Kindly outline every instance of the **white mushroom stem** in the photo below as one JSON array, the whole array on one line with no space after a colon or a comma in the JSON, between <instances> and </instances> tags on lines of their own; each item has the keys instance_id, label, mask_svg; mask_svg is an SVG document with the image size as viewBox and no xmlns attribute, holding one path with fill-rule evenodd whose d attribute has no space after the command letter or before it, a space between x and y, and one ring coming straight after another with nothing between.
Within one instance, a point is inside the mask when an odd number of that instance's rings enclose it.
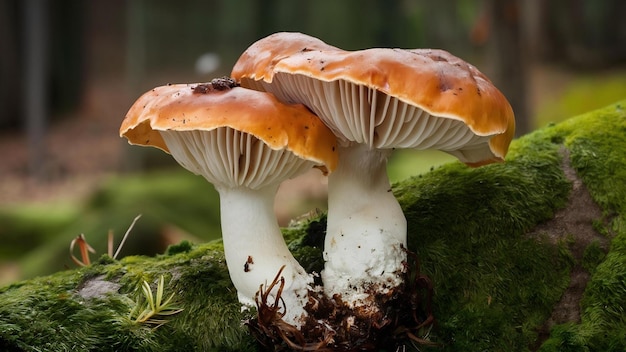
<instances>
[{"instance_id":1,"label":"white mushroom stem","mask_svg":"<svg viewBox=\"0 0 626 352\"><path fill-rule=\"evenodd\" d=\"M235 187L215 186L220 195L221 225L226 260L230 276L237 290L240 303L255 306L255 296L261 285L269 286L283 265L282 275L286 282L281 297L285 304L286 314L283 319L287 322L299 326L300 319L305 312L304 307L308 299L308 291L311 287L313 280L293 257L286 245L281 233L273 211L274 197L278 185L271 185L255 190L244 187ZM273 303L278 288L278 284L271 293Z\"/></svg>"},{"instance_id":2,"label":"white mushroom stem","mask_svg":"<svg viewBox=\"0 0 626 352\"><path fill-rule=\"evenodd\" d=\"M274 198L280 182L310 169L315 164L283 149L273 150L250 134L227 128L218 128L208 131L160 131L172 156L185 168L204 177L213 184L220 195L222 237L229 274L237 291L240 302L246 305L255 306L255 297L262 285L265 292L284 265L281 275L285 281L278 304L285 303L285 321L296 326L300 325L313 280L293 257L286 245L274 213ZM275 285L270 294L271 299L267 304L274 304L280 285Z\"/></svg>"},{"instance_id":3,"label":"white mushroom stem","mask_svg":"<svg viewBox=\"0 0 626 352\"><path fill-rule=\"evenodd\" d=\"M325 266L322 276L325 292L329 297L339 293L343 300L353 306L371 306L371 289L384 293L402 283L403 262L406 258L406 220L399 204L392 192L386 170L387 158L392 151L372 149L362 143L340 148L338 168L329 176L328 185L329 189L327 229L324 252Z\"/></svg>"}]
</instances>

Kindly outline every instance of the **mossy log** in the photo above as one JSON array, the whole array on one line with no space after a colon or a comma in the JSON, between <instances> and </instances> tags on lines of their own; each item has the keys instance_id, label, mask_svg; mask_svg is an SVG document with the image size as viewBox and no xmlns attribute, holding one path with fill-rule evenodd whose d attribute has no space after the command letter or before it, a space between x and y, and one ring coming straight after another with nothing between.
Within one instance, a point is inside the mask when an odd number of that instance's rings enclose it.
<instances>
[{"instance_id":1,"label":"mossy log","mask_svg":"<svg viewBox=\"0 0 626 352\"><path fill-rule=\"evenodd\" d=\"M430 277L434 286L433 307L436 323L423 337L437 344L433 347L420 346L420 350L467 351L527 351L626 351L626 146L626 101L538 130L513 142L506 162L474 169L454 162L393 186L408 219L409 249L418 255L422 273ZM185 242L156 257L130 256L117 261L105 256L93 265L13 284L0 289L0 351L252 351L258 348L242 321L253 316L254 311L241 311L227 273L220 242L194 245ZM307 270L320 272L322 266L321 247L323 243L324 215L320 215L283 230L292 250ZM147 302L142 283L149 283L155 293L160 276L164 276L163 299L173 295L172 307L184 309L176 314L138 321L138 313Z\"/></svg>"}]
</instances>

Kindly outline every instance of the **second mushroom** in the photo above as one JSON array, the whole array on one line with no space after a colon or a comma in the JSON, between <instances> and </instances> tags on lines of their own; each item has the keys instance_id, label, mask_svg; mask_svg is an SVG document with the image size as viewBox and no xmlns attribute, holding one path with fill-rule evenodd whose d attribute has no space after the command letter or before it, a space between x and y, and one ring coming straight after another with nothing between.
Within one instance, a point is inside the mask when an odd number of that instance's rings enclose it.
<instances>
[{"instance_id":1,"label":"second mushroom","mask_svg":"<svg viewBox=\"0 0 626 352\"><path fill-rule=\"evenodd\" d=\"M283 104L270 94L237 87L231 79L217 79L208 83L169 85L155 88L141 96L130 109L120 129L120 135L126 137L131 144L157 147L170 154L186 169L205 178L214 185L220 196L221 224L225 255L229 273L242 303L254 306L255 296L262 285L268 285L280 271L285 283L281 297L286 309L285 321L298 326L306 314L304 310L313 281L288 250L273 212L274 197L278 186L285 179L294 177L315 166L325 171L332 171L337 165L336 138L322 122L304 106Z\"/></svg>"},{"instance_id":2,"label":"second mushroom","mask_svg":"<svg viewBox=\"0 0 626 352\"><path fill-rule=\"evenodd\" d=\"M377 301L376 295L390 295L402 283L407 240L405 216L392 192L386 170L387 161L393 150L399 148L436 149L450 153L472 167L503 160L514 133L514 119L512 110L507 100L488 79L473 66L442 50L369 49L356 51L346 51L319 44L312 49L306 47L286 53L275 48L276 36L281 35L287 40L295 38L304 43L303 35L274 34L255 43L243 54L233 68L232 75L242 86L272 92L283 102L304 104L317 114L337 136L340 144L338 169L329 177L328 223L324 251L325 266L322 276L325 294L332 296L337 295L354 307L362 307L368 316L383 308Z\"/></svg>"}]
</instances>

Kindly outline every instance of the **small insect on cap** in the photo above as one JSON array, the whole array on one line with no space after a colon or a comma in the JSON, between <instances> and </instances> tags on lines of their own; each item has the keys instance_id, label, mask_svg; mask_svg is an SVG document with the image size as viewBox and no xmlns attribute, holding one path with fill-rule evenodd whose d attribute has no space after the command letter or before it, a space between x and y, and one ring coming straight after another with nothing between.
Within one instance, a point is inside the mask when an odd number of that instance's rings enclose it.
<instances>
[{"instance_id":1,"label":"small insect on cap","mask_svg":"<svg viewBox=\"0 0 626 352\"><path fill-rule=\"evenodd\" d=\"M168 85L155 88L141 96L130 109L120 128L120 136L126 137L130 144L157 147L171 154L184 167L197 174L201 174L211 182L230 185L246 185L258 187L267 182L273 182L280 176L286 173L290 177L297 172L300 162L289 164L292 159L300 159L325 171L333 171L337 163L336 138L320 119L302 105L289 105L281 103L271 94L238 87L229 77L205 83Z\"/></svg>"}]
</instances>

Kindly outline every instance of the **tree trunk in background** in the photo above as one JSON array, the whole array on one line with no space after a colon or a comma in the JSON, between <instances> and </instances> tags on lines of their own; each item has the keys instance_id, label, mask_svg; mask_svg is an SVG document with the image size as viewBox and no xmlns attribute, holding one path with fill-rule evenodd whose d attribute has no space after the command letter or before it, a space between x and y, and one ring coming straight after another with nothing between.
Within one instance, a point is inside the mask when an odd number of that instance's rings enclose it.
<instances>
[{"instance_id":1,"label":"tree trunk in background","mask_svg":"<svg viewBox=\"0 0 626 352\"><path fill-rule=\"evenodd\" d=\"M276 0L259 0L256 2L257 10L257 26L256 31L258 35L259 39L266 36L271 34L281 29L277 29L277 20L275 15L276 11Z\"/></svg>"},{"instance_id":2,"label":"tree trunk in background","mask_svg":"<svg viewBox=\"0 0 626 352\"><path fill-rule=\"evenodd\" d=\"M520 9L521 13L520 17L521 35L524 40L525 46L526 58L535 63L545 56L548 49L546 46L549 45L547 16L546 7L546 3L542 0L524 0L520 5Z\"/></svg>"},{"instance_id":3,"label":"tree trunk in background","mask_svg":"<svg viewBox=\"0 0 626 352\"><path fill-rule=\"evenodd\" d=\"M516 135L526 134L531 128L529 106L527 100L527 91L529 71L528 59L530 58L526 55L524 39L522 35L521 16L521 0L486 0L485 4L488 17L491 22L490 38L488 44L488 58L491 68L491 77L496 85L508 99L512 106L516 117Z\"/></svg>"},{"instance_id":4,"label":"tree trunk in background","mask_svg":"<svg viewBox=\"0 0 626 352\"><path fill-rule=\"evenodd\" d=\"M403 3L400 1L377 0L375 4L379 18L377 31L376 46L381 47L402 47L406 48L409 47L409 37L410 35L408 27L406 24L406 15L403 9Z\"/></svg>"},{"instance_id":5,"label":"tree trunk in background","mask_svg":"<svg viewBox=\"0 0 626 352\"><path fill-rule=\"evenodd\" d=\"M144 0L135 0L129 2L125 5L127 30L126 39L126 74L127 84L132 95L137 97L142 94L142 86L141 82L145 79L146 75L146 4ZM137 171L145 169L145 160L147 151L142 148L130 148L125 141L119 140L125 146L123 162L121 168L125 171Z\"/></svg>"},{"instance_id":6,"label":"tree trunk in background","mask_svg":"<svg viewBox=\"0 0 626 352\"><path fill-rule=\"evenodd\" d=\"M17 116L19 111L19 98L20 80L18 79L19 63L19 54L17 53L16 34L16 4L8 1L0 1L0 103L0 128L7 126L15 127L18 122Z\"/></svg>"},{"instance_id":7,"label":"tree trunk in background","mask_svg":"<svg viewBox=\"0 0 626 352\"><path fill-rule=\"evenodd\" d=\"M555 0L549 2L545 2L546 20L550 27L549 37L551 52L551 58L558 59L577 67L588 68L601 68L622 63L626 56L626 21L624 21L624 14L626 10L626 2L622 0Z\"/></svg>"},{"instance_id":8,"label":"tree trunk in background","mask_svg":"<svg viewBox=\"0 0 626 352\"><path fill-rule=\"evenodd\" d=\"M457 55L467 44L466 38L460 36L465 30L460 22L458 5L456 1L428 0L422 0L420 4L423 14L421 27L424 32L425 45L429 47L448 50L449 51L454 50L453 54Z\"/></svg>"},{"instance_id":9,"label":"tree trunk in background","mask_svg":"<svg viewBox=\"0 0 626 352\"><path fill-rule=\"evenodd\" d=\"M24 55L25 64L23 68L24 79L25 83L22 102L26 120L25 123L28 140L29 160L29 174L37 180L42 180L44 176L42 165L44 161L45 136L48 112L47 88L48 80L48 21L49 9L47 0L30 0L24 3L23 14L23 27Z\"/></svg>"}]
</instances>

